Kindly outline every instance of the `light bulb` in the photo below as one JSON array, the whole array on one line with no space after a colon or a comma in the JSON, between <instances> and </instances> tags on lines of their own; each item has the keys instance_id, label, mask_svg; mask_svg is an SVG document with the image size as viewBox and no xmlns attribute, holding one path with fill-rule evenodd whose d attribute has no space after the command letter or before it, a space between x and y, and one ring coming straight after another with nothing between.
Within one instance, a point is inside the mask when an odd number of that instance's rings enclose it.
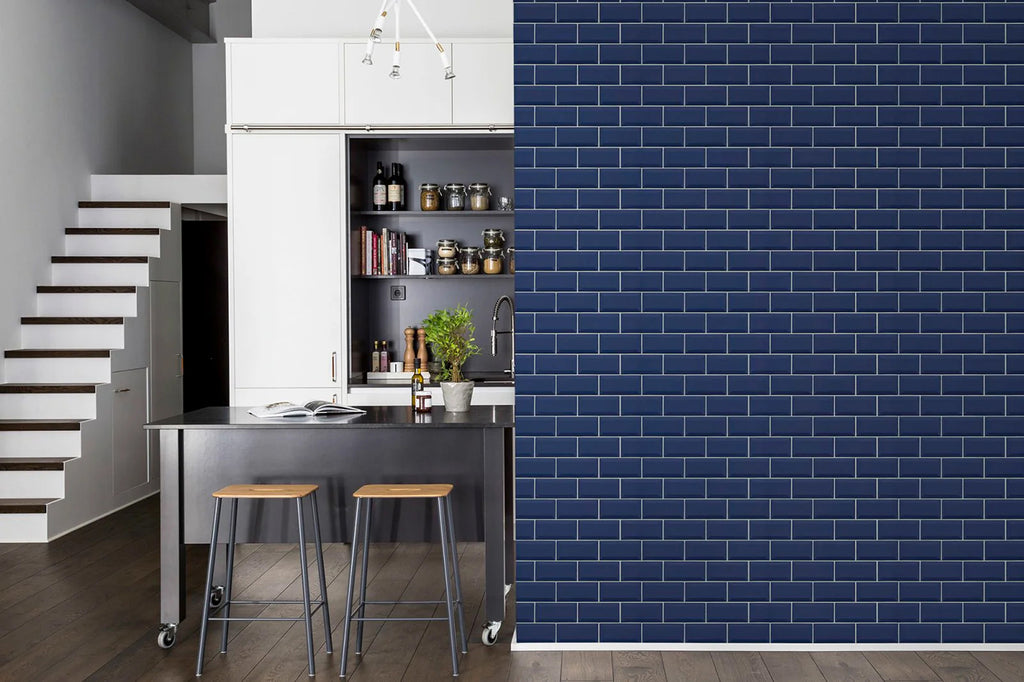
<instances>
[{"instance_id":1,"label":"light bulb","mask_svg":"<svg viewBox=\"0 0 1024 682\"><path fill-rule=\"evenodd\" d=\"M453 71L453 66L449 66L445 68L444 75L444 79L449 80L454 79L456 76Z\"/></svg>"},{"instance_id":2,"label":"light bulb","mask_svg":"<svg viewBox=\"0 0 1024 682\"><path fill-rule=\"evenodd\" d=\"M362 63L366 65L372 65L373 61L370 55L368 54L362 59Z\"/></svg>"},{"instance_id":3,"label":"light bulb","mask_svg":"<svg viewBox=\"0 0 1024 682\"><path fill-rule=\"evenodd\" d=\"M395 65L389 75L391 78L396 80L401 78L400 70L399 66Z\"/></svg>"},{"instance_id":4,"label":"light bulb","mask_svg":"<svg viewBox=\"0 0 1024 682\"><path fill-rule=\"evenodd\" d=\"M382 29L378 28L373 28L370 34L370 38L376 43L381 43Z\"/></svg>"}]
</instances>

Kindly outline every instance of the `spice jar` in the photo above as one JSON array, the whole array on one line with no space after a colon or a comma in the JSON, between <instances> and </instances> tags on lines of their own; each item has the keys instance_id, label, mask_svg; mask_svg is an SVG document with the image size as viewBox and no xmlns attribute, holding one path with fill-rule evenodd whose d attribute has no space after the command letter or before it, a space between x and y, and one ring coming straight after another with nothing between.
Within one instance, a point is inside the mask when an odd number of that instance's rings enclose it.
<instances>
[{"instance_id":1,"label":"spice jar","mask_svg":"<svg viewBox=\"0 0 1024 682\"><path fill-rule=\"evenodd\" d=\"M450 183L444 186L445 192L445 209L451 211L460 211L464 210L466 201L466 189L464 184L460 183Z\"/></svg>"},{"instance_id":2,"label":"spice jar","mask_svg":"<svg viewBox=\"0 0 1024 682\"><path fill-rule=\"evenodd\" d=\"M449 275L453 275L457 273L457 260L454 258L439 258L437 262L437 274L446 276Z\"/></svg>"},{"instance_id":3,"label":"spice jar","mask_svg":"<svg viewBox=\"0 0 1024 682\"><path fill-rule=\"evenodd\" d=\"M441 195L439 185L435 183L423 183L420 187L420 211L436 211L440 209L441 199Z\"/></svg>"},{"instance_id":4,"label":"spice jar","mask_svg":"<svg viewBox=\"0 0 1024 682\"><path fill-rule=\"evenodd\" d=\"M437 242L437 255L439 259L443 258L448 259L454 259L458 256L459 247L457 241L453 239L442 239Z\"/></svg>"},{"instance_id":5,"label":"spice jar","mask_svg":"<svg viewBox=\"0 0 1024 682\"><path fill-rule=\"evenodd\" d=\"M508 271L511 275L515 273L515 247L511 247L507 249L507 261Z\"/></svg>"},{"instance_id":6,"label":"spice jar","mask_svg":"<svg viewBox=\"0 0 1024 682\"><path fill-rule=\"evenodd\" d=\"M465 275L473 275L478 274L480 267L480 249L477 247L466 247L461 250L459 261L461 272Z\"/></svg>"},{"instance_id":7,"label":"spice jar","mask_svg":"<svg viewBox=\"0 0 1024 682\"><path fill-rule=\"evenodd\" d=\"M483 251L483 269L484 273L489 275L502 274L504 257L502 249L498 248L485 248Z\"/></svg>"},{"instance_id":8,"label":"spice jar","mask_svg":"<svg viewBox=\"0 0 1024 682\"><path fill-rule=\"evenodd\" d=\"M487 183L471 183L469 187L470 191L469 195L470 207L472 211L484 211L489 210L489 205L491 193Z\"/></svg>"},{"instance_id":9,"label":"spice jar","mask_svg":"<svg viewBox=\"0 0 1024 682\"><path fill-rule=\"evenodd\" d=\"M485 229L482 233L484 245L485 249L490 248L500 249L504 247L505 241L503 230L499 229Z\"/></svg>"}]
</instances>

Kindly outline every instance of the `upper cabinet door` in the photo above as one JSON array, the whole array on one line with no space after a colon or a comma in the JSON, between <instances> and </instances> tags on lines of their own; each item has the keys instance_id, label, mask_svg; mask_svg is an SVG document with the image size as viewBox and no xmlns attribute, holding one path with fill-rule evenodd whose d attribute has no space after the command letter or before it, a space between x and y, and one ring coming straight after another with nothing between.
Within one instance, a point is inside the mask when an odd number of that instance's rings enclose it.
<instances>
[{"instance_id":1,"label":"upper cabinet door","mask_svg":"<svg viewBox=\"0 0 1024 682\"><path fill-rule=\"evenodd\" d=\"M332 41L233 41L228 43L228 123L234 125L341 125L342 95L340 42Z\"/></svg>"},{"instance_id":2,"label":"upper cabinet door","mask_svg":"<svg viewBox=\"0 0 1024 682\"><path fill-rule=\"evenodd\" d=\"M452 121L452 81L446 80L437 49L433 43L401 43L401 79L390 79L393 43L383 42L375 47L372 66L362 63L366 43L349 43L344 45L345 120L348 125L450 125ZM451 45L443 45L450 54Z\"/></svg>"},{"instance_id":3,"label":"upper cabinet door","mask_svg":"<svg viewBox=\"0 0 1024 682\"><path fill-rule=\"evenodd\" d=\"M514 121L513 90L513 45L509 43L457 43L453 49L453 65L456 76L453 80L453 124L458 125L483 125L512 126Z\"/></svg>"},{"instance_id":4,"label":"upper cabinet door","mask_svg":"<svg viewBox=\"0 0 1024 682\"><path fill-rule=\"evenodd\" d=\"M253 133L234 133L231 142L230 254L231 336L234 387L339 388L344 370L342 352L342 310L343 246L341 241L343 189L341 134L335 133Z\"/></svg>"}]
</instances>

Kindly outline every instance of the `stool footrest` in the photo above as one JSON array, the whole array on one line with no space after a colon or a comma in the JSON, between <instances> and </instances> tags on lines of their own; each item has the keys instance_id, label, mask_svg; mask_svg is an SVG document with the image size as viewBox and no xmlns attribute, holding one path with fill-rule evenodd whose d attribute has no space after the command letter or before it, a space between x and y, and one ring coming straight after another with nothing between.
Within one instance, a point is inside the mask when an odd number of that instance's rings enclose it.
<instances>
[{"instance_id":1,"label":"stool footrest","mask_svg":"<svg viewBox=\"0 0 1024 682\"><path fill-rule=\"evenodd\" d=\"M447 621L449 619L446 617L352 617L351 621Z\"/></svg>"},{"instance_id":2,"label":"stool footrest","mask_svg":"<svg viewBox=\"0 0 1024 682\"><path fill-rule=\"evenodd\" d=\"M304 600L232 600L223 605L231 604L229 605L264 605L283 604L300 605L304 604ZM310 604L320 606L324 603L324 600L310 600Z\"/></svg>"},{"instance_id":3,"label":"stool footrest","mask_svg":"<svg viewBox=\"0 0 1024 682\"><path fill-rule=\"evenodd\" d=\"M301 616L299 617L252 617L248 618L244 617L209 617L208 620L212 622L215 621L227 621L231 622L238 621L244 621L248 622L257 621L277 621L300 622L305 622L305 616Z\"/></svg>"},{"instance_id":4,"label":"stool footrest","mask_svg":"<svg viewBox=\"0 0 1024 682\"><path fill-rule=\"evenodd\" d=\"M361 603L367 605L388 605L411 604L445 604L446 600L404 600L382 601L372 601L368 600ZM458 603L457 599L452 603Z\"/></svg>"}]
</instances>

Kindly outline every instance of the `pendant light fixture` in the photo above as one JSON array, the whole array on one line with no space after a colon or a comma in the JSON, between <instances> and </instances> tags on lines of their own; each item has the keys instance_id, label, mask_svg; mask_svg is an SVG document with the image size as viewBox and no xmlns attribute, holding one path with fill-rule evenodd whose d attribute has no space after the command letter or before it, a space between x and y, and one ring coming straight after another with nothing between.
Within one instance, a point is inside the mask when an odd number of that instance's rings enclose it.
<instances>
[{"instance_id":1,"label":"pendant light fixture","mask_svg":"<svg viewBox=\"0 0 1024 682\"><path fill-rule=\"evenodd\" d=\"M395 39L390 78L397 79L401 78L401 60L400 7L403 3L408 5L433 42L438 51L444 73L444 78L449 80L455 77L449 57L412 0L382 0L380 10L370 30L362 63L372 65L374 48L376 44L382 42L383 26L389 13L393 11L395 20Z\"/></svg>"}]
</instances>

